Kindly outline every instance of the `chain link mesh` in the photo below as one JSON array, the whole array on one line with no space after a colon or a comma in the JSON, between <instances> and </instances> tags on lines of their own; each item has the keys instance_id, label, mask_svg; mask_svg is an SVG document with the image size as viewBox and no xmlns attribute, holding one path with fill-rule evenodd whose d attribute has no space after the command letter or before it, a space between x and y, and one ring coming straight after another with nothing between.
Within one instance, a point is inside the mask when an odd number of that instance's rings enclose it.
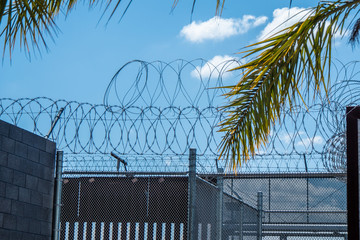
<instances>
[{"instance_id":1,"label":"chain link mesh","mask_svg":"<svg viewBox=\"0 0 360 240\"><path fill-rule=\"evenodd\" d=\"M256 192L263 192L263 209L264 213L263 224L263 233L264 239L326 239L332 240L339 239L346 239L347 235L347 215L346 192L346 183L344 174L328 174L324 175L320 174L295 174L291 175L281 174L274 174L266 176L258 174L243 176L240 175L235 177L225 179L224 187L224 191L251 204L256 205Z\"/></svg>"}]
</instances>

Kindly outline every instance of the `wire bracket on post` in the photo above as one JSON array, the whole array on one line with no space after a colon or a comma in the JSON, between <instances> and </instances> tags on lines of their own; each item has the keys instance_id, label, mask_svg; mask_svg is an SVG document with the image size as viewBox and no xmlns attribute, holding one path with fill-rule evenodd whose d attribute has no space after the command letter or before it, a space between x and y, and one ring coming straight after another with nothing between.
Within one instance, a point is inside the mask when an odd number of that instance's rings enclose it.
<instances>
[{"instance_id":1,"label":"wire bracket on post","mask_svg":"<svg viewBox=\"0 0 360 240\"><path fill-rule=\"evenodd\" d=\"M48 139L56 125L65 108L60 108L60 109L53 122L52 123L52 124L49 131L45 137L47 139Z\"/></svg>"}]
</instances>

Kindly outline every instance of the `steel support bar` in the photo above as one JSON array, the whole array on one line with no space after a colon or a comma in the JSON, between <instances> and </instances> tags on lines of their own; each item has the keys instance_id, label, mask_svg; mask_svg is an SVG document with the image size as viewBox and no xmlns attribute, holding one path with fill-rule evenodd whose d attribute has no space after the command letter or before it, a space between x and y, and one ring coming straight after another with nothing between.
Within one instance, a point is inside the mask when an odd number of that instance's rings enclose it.
<instances>
[{"instance_id":1,"label":"steel support bar","mask_svg":"<svg viewBox=\"0 0 360 240\"><path fill-rule=\"evenodd\" d=\"M263 224L263 228L262 226L264 232L272 232L276 231L281 232L309 232L314 233L319 232L323 233L346 232L347 230L347 225L345 224L342 225L338 224L290 224L292 223L285 224L281 224L275 223L277 224Z\"/></svg>"},{"instance_id":2,"label":"steel support bar","mask_svg":"<svg viewBox=\"0 0 360 240\"><path fill-rule=\"evenodd\" d=\"M195 220L196 214L195 215L196 209L196 149L190 149L189 156L189 193L188 191L189 196L188 199L189 199L188 220L188 240L195 240L196 238L195 234L196 222L196 218Z\"/></svg>"},{"instance_id":3,"label":"steel support bar","mask_svg":"<svg viewBox=\"0 0 360 240\"><path fill-rule=\"evenodd\" d=\"M261 240L262 238L262 229L263 211L263 194L262 192L258 192L257 197L257 205L258 215L257 232L257 240Z\"/></svg>"},{"instance_id":4,"label":"steel support bar","mask_svg":"<svg viewBox=\"0 0 360 240\"><path fill-rule=\"evenodd\" d=\"M51 134L57 123L60 118L60 117L64 110L64 108L61 108L55 118L53 122L52 123L52 124L48 133L45 137L47 140Z\"/></svg>"},{"instance_id":5,"label":"steel support bar","mask_svg":"<svg viewBox=\"0 0 360 240\"><path fill-rule=\"evenodd\" d=\"M59 240L60 238L60 224L61 206L62 180L62 176L63 156L63 151L57 151L56 162L56 169L55 182L56 186L55 193L54 199L55 197L54 208L55 208L54 215L53 239L55 240Z\"/></svg>"}]
</instances>

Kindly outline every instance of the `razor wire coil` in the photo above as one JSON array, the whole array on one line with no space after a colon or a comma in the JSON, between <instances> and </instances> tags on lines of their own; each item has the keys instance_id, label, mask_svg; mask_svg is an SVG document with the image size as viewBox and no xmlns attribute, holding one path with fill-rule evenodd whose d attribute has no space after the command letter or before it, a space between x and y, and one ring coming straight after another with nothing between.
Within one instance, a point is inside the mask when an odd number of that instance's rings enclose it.
<instances>
[{"instance_id":1,"label":"razor wire coil","mask_svg":"<svg viewBox=\"0 0 360 240\"><path fill-rule=\"evenodd\" d=\"M227 90L223 87L231 83L231 78L238 79L239 73L226 72L230 68L236 66L240 61L233 60L210 66L205 60L199 59L190 62L179 60L170 63L156 62L133 61L126 64L115 74L106 91L103 104L80 103L75 101L55 100L46 97L14 99L6 98L0 99L0 119L21 127L41 136L46 136L59 110L64 109L57 124L48 138L57 143L58 149L65 151L74 162L69 165L75 167L82 155L86 155L94 160L88 167L92 164L105 166L110 152L115 152L130 159L160 159L164 156L183 159L189 148L196 148L198 157L203 160L204 170L207 163L213 167L218 155L218 146L222 136L217 130L217 125L226 116L218 109L226 100L222 96ZM254 159L243 165L244 169L257 168L261 171L277 171L281 169L303 169L307 161L312 161L311 171L327 171L344 172L345 156L345 106L359 104L360 100L360 82L358 68L360 62L352 62L336 68L335 78L328 92L329 99L325 101L321 100L307 106L293 106L292 110L284 110L281 119L272 129L266 146L259 149ZM135 64L135 80L124 82L124 73L129 68L133 69ZM265 163L271 161L271 166ZM107 157L93 157L102 155ZM127 86L127 91L122 90Z\"/></svg>"}]
</instances>

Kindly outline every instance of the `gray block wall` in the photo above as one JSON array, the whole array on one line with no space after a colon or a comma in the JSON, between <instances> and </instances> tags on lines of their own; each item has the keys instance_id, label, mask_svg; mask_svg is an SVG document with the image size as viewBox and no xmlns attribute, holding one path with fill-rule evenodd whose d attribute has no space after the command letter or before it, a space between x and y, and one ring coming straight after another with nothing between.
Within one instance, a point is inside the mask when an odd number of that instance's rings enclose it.
<instances>
[{"instance_id":1,"label":"gray block wall","mask_svg":"<svg viewBox=\"0 0 360 240\"><path fill-rule=\"evenodd\" d=\"M51 240L51 234L53 203L55 155L56 147L55 143L0 120L0 239L3 240Z\"/></svg>"}]
</instances>

